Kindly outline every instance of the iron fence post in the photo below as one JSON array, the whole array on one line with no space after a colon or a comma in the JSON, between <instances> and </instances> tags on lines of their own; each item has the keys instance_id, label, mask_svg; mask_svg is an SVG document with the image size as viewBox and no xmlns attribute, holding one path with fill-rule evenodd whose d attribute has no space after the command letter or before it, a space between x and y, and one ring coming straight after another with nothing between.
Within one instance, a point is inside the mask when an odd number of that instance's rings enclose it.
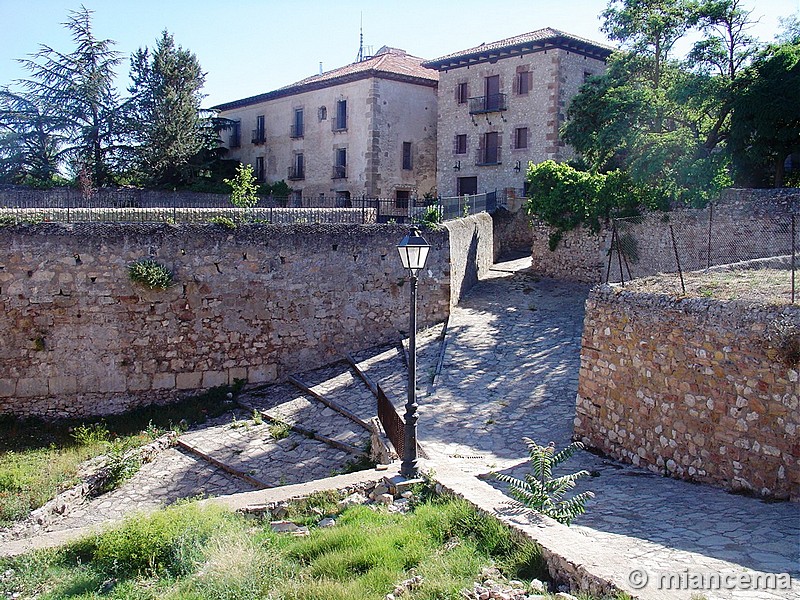
<instances>
[{"instance_id":1,"label":"iron fence post","mask_svg":"<svg viewBox=\"0 0 800 600\"><path fill-rule=\"evenodd\" d=\"M711 239L713 216L713 206L714 208L713 202L709 204L709 218L707 244L707 270L711 265Z\"/></svg>"},{"instance_id":2,"label":"iron fence post","mask_svg":"<svg viewBox=\"0 0 800 600\"><path fill-rule=\"evenodd\" d=\"M794 298L795 268L795 256L796 252L795 241L795 229L796 215L792 212L792 304L794 304Z\"/></svg>"},{"instance_id":3,"label":"iron fence post","mask_svg":"<svg viewBox=\"0 0 800 600\"><path fill-rule=\"evenodd\" d=\"M682 292L685 296L685 285L680 262L674 231L672 224L670 222L669 227L675 256L682 289Z\"/></svg>"}]
</instances>

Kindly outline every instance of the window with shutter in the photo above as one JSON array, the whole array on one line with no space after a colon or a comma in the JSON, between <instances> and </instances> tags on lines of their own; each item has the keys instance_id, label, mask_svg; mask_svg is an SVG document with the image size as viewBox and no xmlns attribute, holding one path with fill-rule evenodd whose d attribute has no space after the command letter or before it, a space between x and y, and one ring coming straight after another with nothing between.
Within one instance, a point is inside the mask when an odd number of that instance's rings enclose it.
<instances>
[{"instance_id":1,"label":"window with shutter","mask_svg":"<svg viewBox=\"0 0 800 600\"><path fill-rule=\"evenodd\" d=\"M527 95L531 91L532 85L532 73L529 71L523 71L517 74L516 88L516 93L519 95Z\"/></svg>"},{"instance_id":2,"label":"window with shutter","mask_svg":"<svg viewBox=\"0 0 800 600\"><path fill-rule=\"evenodd\" d=\"M468 99L468 82L462 82L457 84L456 89L456 99L458 104L462 104L467 103Z\"/></svg>"},{"instance_id":3,"label":"window with shutter","mask_svg":"<svg viewBox=\"0 0 800 600\"><path fill-rule=\"evenodd\" d=\"M304 135L304 112L302 108L294 110L294 117L291 129L291 138L302 138Z\"/></svg>"},{"instance_id":4,"label":"window with shutter","mask_svg":"<svg viewBox=\"0 0 800 600\"><path fill-rule=\"evenodd\" d=\"M412 170L412 146L411 142L403 142L402 149L402 170Z\"/></svg>"},{"instance_id":5,"label":"window with shutter","mask_svg":"<svg viewBox=\"0 0 800 600\"><path fill-rule=\"evenodd\" d=\"M528 146L528 127L519 127L514 130L513 149L526 149Z\"/></svg>"},{"instance_id":6,"label":"window with shutter","mask_svg":"<svg viewBox=\"0 0 800 600\"><path fill-rule=\"evenodd\" d=\"M347 129L347 100L338 100L336 107L336 114L335 118L333 122L333 129L336 131L342 131Z\"/></svg>"},{"instance_id":7,"label":"window with shutter","mask_svg":"<svg viewBox=\"0 0 800 600\"><path fill-rule=\"evenodd\" d=\"M467 154L467 134L459 134L455 136L454 143L454 154Z\"/></svg>"}]
</instances>

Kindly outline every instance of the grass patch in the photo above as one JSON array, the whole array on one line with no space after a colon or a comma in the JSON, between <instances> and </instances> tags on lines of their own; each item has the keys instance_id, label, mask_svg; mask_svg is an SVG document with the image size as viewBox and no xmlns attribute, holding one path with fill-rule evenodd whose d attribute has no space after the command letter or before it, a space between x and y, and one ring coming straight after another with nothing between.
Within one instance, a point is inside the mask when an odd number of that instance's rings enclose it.
<instances>
[{"instance_id":1,"label":"grass patch","mask_svg":"<svg viewBox=\"0 0 800 600\"><path fill-rule=\"evenodd\" d=\"M57 550L42 551L0 561L0 595L35 596L52 600L71 598L268 599L380 600L412 572L423 576L423 582L403 598L422 600L460 599L460 590L471 586L484 566L495 565L509 577L544 577L538 548L529 542L516 542L508 529L491 517L478 514L472 506L462 500L438 499L424 502L406 515L361 506L353 507L340 514L334 528L312 528L310 537L300 538L272 532L267 523L255 527L244 518L214 507L185 502L150 516L128 518L121 527ZM311 514L312 507L327 513L335 508L335 494L318 494L292 509L296 517Z\"/></svg>"},{"instance_id":2,"label":"grass patch","mask_svg":"<svg viewBox=\"0 0 800 600\"><path fill-rule=\"evenodd\" d=\"M771 304L788 304L791 300L791 270L765 269L740 269L685 272L683 276L686 290L685 297L702 298L711 298L722 301L741 300ZM625 283L625 290L683 296L678 273L639 278Z\"/></svg>"},{"instance_id":3,"label":"grass patch","mask_svg":"<svg viewBox=\"0 0 800 600\"><path fill-rule=\"evenodd\" d=\"M113 473L110 483L120 483L139 467L123 457L128 450L147 443L167 430L199 423L230 410L227 395L237 393L244 383L239 381L235 387L222 386L172 405L144 407L128 413L108 416L96 421L83 421L75 420L51 422L34 419L23 420L0 415L0 527L5 527L25 517L64 490L78 483L77 472L81 463L100 454L109 454Z\"/></svg>"}]
</instances>

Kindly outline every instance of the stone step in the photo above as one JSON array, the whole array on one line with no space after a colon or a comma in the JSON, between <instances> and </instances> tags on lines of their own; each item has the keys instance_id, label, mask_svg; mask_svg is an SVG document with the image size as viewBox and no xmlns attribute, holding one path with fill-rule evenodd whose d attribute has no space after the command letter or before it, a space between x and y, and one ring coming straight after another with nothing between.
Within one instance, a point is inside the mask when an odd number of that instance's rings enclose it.
<instances>
[{"instance_id":1,"label":"stone step","mask_svg":"<svg viewBox=\"0 0 800 600\"><path fill-rule=\"evenodd\" d=\"M350 358L360 371L382 388L395 407L401 414L406 402L408 374L407 368L408 338L395 345L386 345L355 353ZM417 332L417 395L420 400L429 394L440 358L444 323Z\"/></svg>"},{"instance_id":2,"label":"stone step","mask_svg":"<svg viewBox=\"0 0 800 600\"><path fill-rule=\"evenodd\" d=\"M376 400L374 395L364 382L353 370L347 362L343 361L318 369L305 372L297 376L298 381L308 387L311 392L320 396L336 406L342 407L350 413L366 426L377 413Z\"/></svg>"},{"instance_id":3,"label":"stone step","mask_svg":"<svg viewBox=\"0 0 800 600\"><path fill-rule=\"evenodd\" d=\"M294 428L298 432L330 443L334 447L355 454L368 453L370 438L368 430L290 383L272 385L253 391L243 393L237 400L242 405L260 412L270 420L283 422Z\"/></svg>"},{"instance_id":4,"label":"stone step","mask_svg":"<svg viewBox=\"0 0 800 600\"><path fill-rule=\"evenodd\" d=\"M303 392L320 402L329 408L337 412L365 430L370 431L369 426L367 421L361 418L344 405L352 403L352 399L349 398L351 390L341 390L345 393L340 393L340 401L333 400L319 391L313 386L298 377L288 377L289 381L297 387ZM353 380L353 388L358 383Z\"/></svg>"},{"instance_id":5,"label":"stone step","mask_svg":"<svg viewBox=\"0 0 800 600\"><path fill-rule=\"evenodd\" d=\"M387 345L356 353L351 356L354 367L361 372L375 385L380 385L389 399L398 411L402 411L406 397L407 370L402 355L402 348L398 345Z\"/></svg>"},{"instance_id":6,"label":"stone step","mask_svg":"<svg viewBox=\"0 0 800 600\"><path fill-rule=\"evenodd\" d=\"M346 470L349 462L353 460L354 454L291 430L282 439L276 439L273 434L272 423L266 420L260 423L252 419L252 411L237 410L215 419L213 423L206 423L203 428L187 432L180 437L182 444L191 447L196 455L211 457L215 465L223 464L227 471L241 473L266 487L270 487L313 480Z\"/></svg>"}]
</instances>

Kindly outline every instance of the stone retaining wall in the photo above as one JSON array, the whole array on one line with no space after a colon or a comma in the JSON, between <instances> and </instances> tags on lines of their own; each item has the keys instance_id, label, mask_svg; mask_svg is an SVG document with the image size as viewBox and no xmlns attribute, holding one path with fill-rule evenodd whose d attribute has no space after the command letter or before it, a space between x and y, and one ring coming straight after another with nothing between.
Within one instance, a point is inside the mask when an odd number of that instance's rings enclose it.
<instances>
[{"instance_id":1,"label":"stone retaining wall","mask_svg":"<svg viewBox=\"0 0 800 600\"><path fill-rule=\"evenodd\" d=\"M216 225L41 224L0 227L0 352L0 414L35 415L52 418L119 412L143 404L176 400L179 394L229 383L240 377L254 383L275 381L290 373L323 365L354 351L398 338L398 332L407 330L408 288L395 246L407 232L404 226L314 225L279 226L249 225L232 230ZM449 313L452 289L462 293L481 269L483 251L474 253L473 240L482 249L487 235L491 241L491 218L479 215L424 235L432 245L427 268L419 283L419 327L443 321ZM175 284L166 291L149 290L129 280L126 266L141 258L153 258L173 271ZM476 264L451 269L451 256L475 258Z\"/></svg>"},{"instance_id":2,"label":"stone retaining wall","mask_svg":"<svg viewBox=\"0 0 800 600\"><path fill-rule=\"evenodd\" d=\"M534 242L534 230L531 223L531 219L527 214L524 207L517 207L515 211L513 206L510 210L500 207L493 215L493 223L495 235L494 253L496 258L507 252L522 250L530 250Z\"/></svg>"},{"instance_id":3,"label":"stone retaining wall","mask_svg":"<svg viewBox=\"0 0 800 600\"><path fill-rule=\"evenodd\" d=\"M623 291L615 286L596 287L587 299L575 424L575 437L610 456L678 478L716 484L732 490L745 491L769 497L800 499L800 403L799 364L787 364L781 357L775 323L800 324L800 305L767 306L707 299L677 299L666 296Z\"/></svg>"},{"instance_id":4,"label":"stone retaining wall","mask_svg":"<svg viewBox=\"0 0 800 600\"><path fill-rule=\"evenodd\" d=\"M617 221L624 248L629 248L627 262L623 264L624 279L678 271L669 225L672 224L682 268L687 271L718 265L791 253L791 212L800 213L800 188L765 190L726 189L714 205L703 209L681 209L666 213L651 213L632 221ZM612 237L609 225L596 234L585 228L565 232L555 251L548 249L552 228L540 222L533 223L531 248L533 269L537 272L549 277L590 282L620 281L620 265L615 253L609 269L608 256ZM709 224L711 224L711 238L709 244Z\"/></svg>"}]
</instances>

